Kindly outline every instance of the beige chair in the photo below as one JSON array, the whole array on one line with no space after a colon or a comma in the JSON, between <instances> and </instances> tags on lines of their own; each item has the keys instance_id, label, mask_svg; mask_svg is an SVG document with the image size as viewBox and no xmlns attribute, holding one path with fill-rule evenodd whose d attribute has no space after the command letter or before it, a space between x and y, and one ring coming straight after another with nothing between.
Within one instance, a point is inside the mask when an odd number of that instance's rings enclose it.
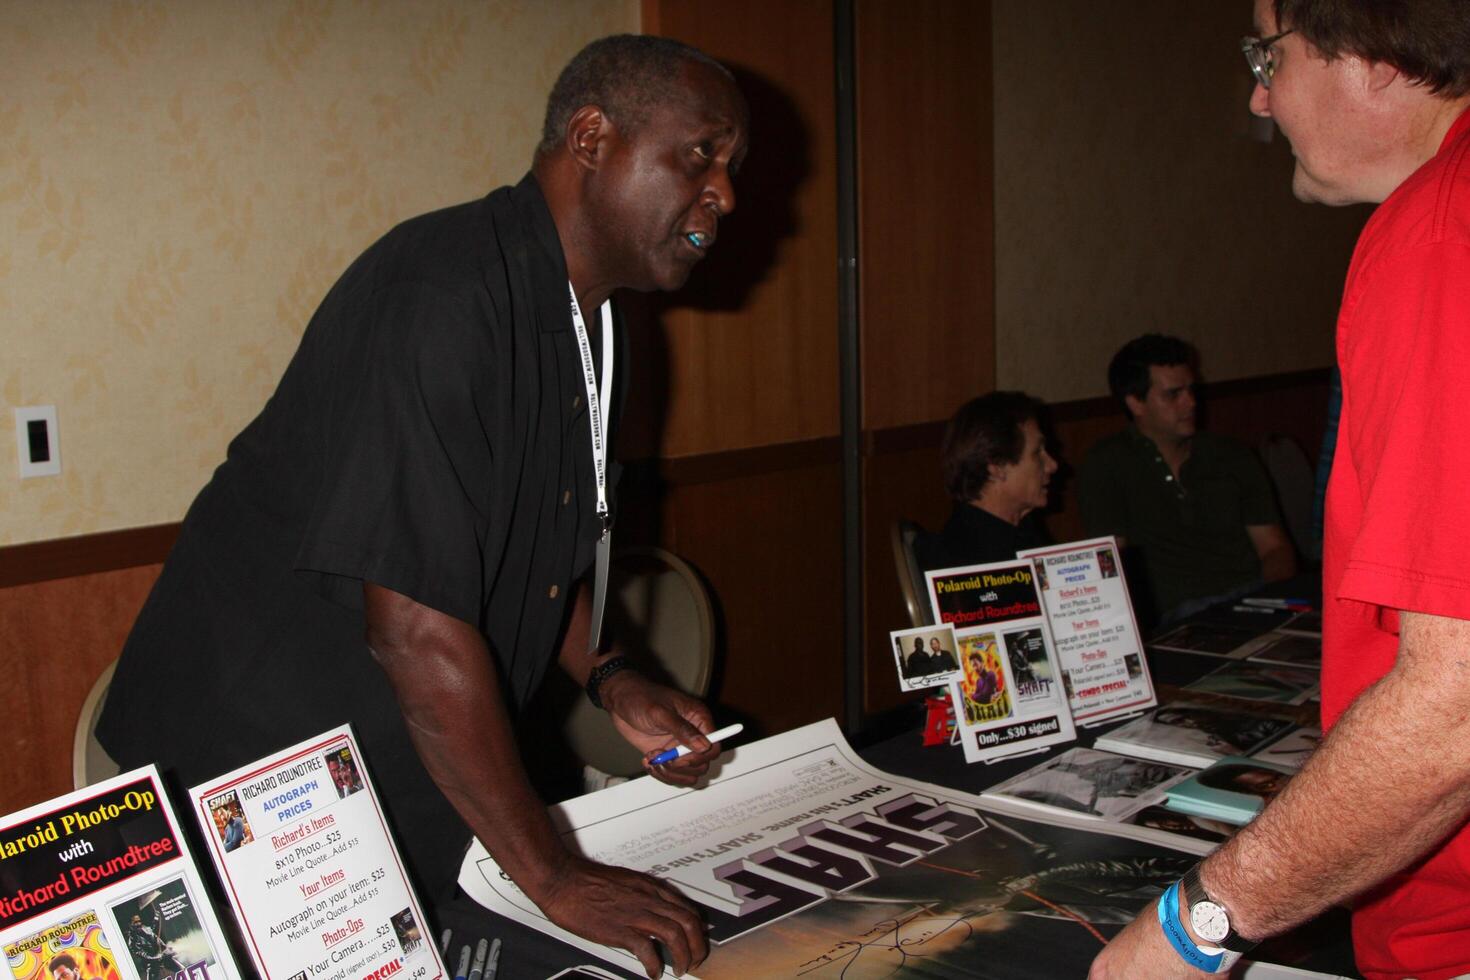
<instances>
[{"instance_id":1,"label":"beige chair","mask_svg":"<svg viewBox=\"0 0 1470 980\"><path fill-rule=\"evenodd\" d=\"M117 662L115 658L101 673L93 685L82 705L75 728L73 743L73 776L74 788L80 789L119 773L120 767L107 754L95 737L96 724L101 715Z\"/></svg>"},{"instance_id":2,"label":"beige chair","mask_svg":"<svg viewBox=\"0 0 1470 980\"><path fill-rule=\"evenodd\" d=\"M692 695L702 697L708 690L713 669L714 623L710 599L702 581L690 565L666 550L651 547L622 550L612 560L607 601L605 635L616 636L620 646L644 671ZM642 772L642 756L620 737L606 712L594 707L577 691L561 727L571 751L586 764L611 776L633 776Z\"/></svg>"},{"instance_id":3,"label":"beige chair","mask_svg":"<svg viewBox=\"0 0 1470 980\"><path fill-rule=\"evenodd\" d=\"M934 625L927 598L927 588L923 571L919 566L914 551L914 542L923 529L909 520L897 520L892 526L890 535L896 569L906 608L913 627Z\"/></svg>"}]
</instances>

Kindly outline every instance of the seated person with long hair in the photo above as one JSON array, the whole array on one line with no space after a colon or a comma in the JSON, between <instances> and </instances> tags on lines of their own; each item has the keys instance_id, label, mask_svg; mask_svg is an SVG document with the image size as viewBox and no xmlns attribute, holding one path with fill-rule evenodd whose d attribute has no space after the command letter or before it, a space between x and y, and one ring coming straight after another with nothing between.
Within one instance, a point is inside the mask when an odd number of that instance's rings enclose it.
<instances>
[{"instance_id":1,"label":"seated person with long hair","mask_svg":"<svg viewBox=\"0 0 1470 980\"><path fill-rule=\"evenodd\" d=\"M1042 402L1018 391L998 391L971 400L959 409L947 427L941 447L941 462L945 485L954 502L951 515L939 534L923 533L915 540L915 558L924 570L1011 560L1017 551L1050 543L1036 510L1046 505L1049 482L1058 465L1047 451L1039 420Z\"/></svg>"}]
</instances>

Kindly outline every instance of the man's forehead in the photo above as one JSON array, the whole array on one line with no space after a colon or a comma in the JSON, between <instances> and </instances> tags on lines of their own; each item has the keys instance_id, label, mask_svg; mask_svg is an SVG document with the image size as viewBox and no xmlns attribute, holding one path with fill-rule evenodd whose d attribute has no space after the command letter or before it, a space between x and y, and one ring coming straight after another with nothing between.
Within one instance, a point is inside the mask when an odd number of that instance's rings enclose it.
<instances>
[{"instance_id":1,"label":"man's forehead","mask_svg":"<svg viewBox=\"0 0 1470 980\"><path fill-rule=\"evenodd\" d=\"M1266 37L1278 33L1274 0L1254 0L1254 28L1259 37Z\"/></svg>"},{"instance_id":2,"label":"man's forehead","mask_svg":"<svg viewBox=\"0 0 1470 980\"><path fill-rule=\"evenodd\" d=\"M672 97L664 106L670 110L696 118L704 125L744 131L748 121L748 110L743 96L733 81L712 66L693 61L686 61L682 68L679 82L670 88Z\"/></svg>"},{"instance_id":3,"label":"man's forehead","mask_svg":"<svg viewBox=\"0 0 1470 980\"><path fill-rule=\"evenodd\" d=\"M1194 373L1192 367L1187 364L1181 364L1161 365L1155 364L1150 366L1150 378L1152 386L1165 390L1190 385L1194 380Z\"/></svg>"}]
</instances>

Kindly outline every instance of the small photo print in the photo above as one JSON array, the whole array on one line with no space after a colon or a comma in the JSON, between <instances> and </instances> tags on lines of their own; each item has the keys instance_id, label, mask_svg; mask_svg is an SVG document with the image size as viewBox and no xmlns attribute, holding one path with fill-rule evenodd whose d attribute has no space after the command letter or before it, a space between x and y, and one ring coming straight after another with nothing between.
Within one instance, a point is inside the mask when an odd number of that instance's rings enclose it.
<instances>
[{"instance_id":1,"label":"small photo print","mask_svg":"<svg viewBox=\"0 0 1470 980\"><path fill-rule=\"evenodd\" d=\"M1002 634L1009 662L1017 700L1023 704L1051 698L1055 683L1042 630L1040 626Z\"/></svg>"},{"instance_id":2,"label":"small photo print","mask_svg":"<svg viewBox=\"0 0 1470 980\"><path fill-rule=\"evenodd\" d=\"M1239 829L1237 825L1171 810L1162 805L1151 805L1132 815L1126 822L1138 826L1151 828L1192 838L1215 842L1222 842L1230 838Z\"/></svg>"},{"instance_id":3,"label":"small photo print","mask_svg":"<svg viewBox=\"0 0 1470 980\"><path fill-rule=\"evenodd\" d=\"M356 793L364 788L363 782L358 766L353 757L350 746L343 745L324 755L330 777L339 797L344 798Z\"/></svg>"},{"instance_id":4,"label":"small photo print","mask_svg":"<svg viewBox=\"0 0 1470 980\"><path fill-rule=\"evenodd\" d=\"M1274 666L1266 663L1234 661L1228 663L1203 677L1184 686L1190 690L1244 699L1300 705L1319 690L1319 672L1284 666Z\"/></svg>"},{"instance_id":5,"label":"small photo print","mask_svg":"<svg viewBox=\"0 0 1470 980\"><path fill-rule=\"evenodd\" d=\"M955 686L958 691L965 724L970 726L1008 718L1012 715L1011 697L995 633L968 635L959 641L963 670L962 678Z\"/></svg>"},{"instance_id":6,"label":"small photo print","mask_svg":"<svg viewBox=\"0 0 1470 980\"><path fill-rule=\"evenodd\" d=\"M1105 579L1117 577L1118 571L1117 559L1113 550L1109 547L1099 548L1096 554L1100 577Z\"/></svg>"},{"instance_id":7,"label":"small photo print","mask_svg":"<svg viewBox=\"0 0 1470 980\"><path fill-rule=\"evenodd\" d=\"M181 877L157 885L138 895L111 907L112 914L140 980L164 980L182 973L192 980L218 974L217 958L202 924L195 901L188 891L185 880Z\"/></svg>"},{"instance_id":8,"label":"small photo print","mask_svg":"<svg viewBox=\"0 0 1470 980\"><path fill-rule=\"evenodd\" d=\"M1121 821L1145 807L1162 804L1166 788L1188 777L1191 771L1187 768L1115 755L1084 748L1072 748L1061 755L999 785L988 791L994 794L1105 819Z\"/></svg>"},{"instance_id":9,"label":"small photo print","mask_svg":"<svg viewBox=\"0 0 1470 980\"><path fill-rule=\"evenodd\" d=\"M225 851L231 852L254 840L253 834L235 790L230 790L205 801Z\"/></svg>"},{"instance_id":10,"label":"small photo print","mask_svg":"<svg viewBox=\"0 0 1470 980\"><path fill-rule=\"evenodd\" d=\"M404 956L408 956L417 950L422 944L423 940L420 928L417 924L411 908L407 908L391 916L391 922Z\"/></svg>"},{"instance_id":11,"label":"small photo print","mask_svg":"<svg viewBox=\"0 0 1470 980\"><path fill-rule=\"evenodd\" d=\"M1299 635L1275 633L1261 646L1254 649L1250 655L1249 660L1312 669L1320 669L1322 659L1320 638Z\"/></svg>"},{"instance_id":12,"label":"small photo print","mask_svg":"<svg viewBox=\"0 0 1470 980\"><path fill-rule=\"evenodd\" d=\"M1138 652L1125 654L1123 658L1127 674L1128 680L1132 681L1142 676L1141 656Z\"/></svg>"},{"instance_id":13,"label":"small photo print","mask_svg":"<svg viewBox=\"0 0 1470 980\"><path fill-rule=\"evenodd\" d=\"M952 624L929 626L891 632L890 639L901 691L923 690L941 685L961 676L961 668L956 653L958 646Z\"/></svg>"},{"instance_id":14,"label":"small photo print","mask_svg":"<svg viewBox=\"0 0 1470 980\"><path fill-rule=\"evenodd\" d=\"M1320 745L1322 738L1322 730L1314 727L1304 727L1292 731L1278 741L1252 754L1252 758L1273 764L1299 770L1308 758Z\"/></svg>"},{"instance_id":15,"label":"small photo print","mask_svg":"<svg viewBox=\"0 0 1470 980\"><path fill-rule=\"evenodd\" d=\"M5 951L12 976L17 980L123 980L105 931L96 913L90 910L73 916L6 945Z\"/></svg>"}]
</instances>

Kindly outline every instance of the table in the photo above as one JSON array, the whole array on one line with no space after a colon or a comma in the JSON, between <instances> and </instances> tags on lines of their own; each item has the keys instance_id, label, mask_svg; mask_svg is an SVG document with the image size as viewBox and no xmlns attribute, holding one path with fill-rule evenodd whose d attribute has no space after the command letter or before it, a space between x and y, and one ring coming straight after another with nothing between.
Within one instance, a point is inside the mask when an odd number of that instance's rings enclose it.
<instances>
[{"instance_id":1,"label":"table","mask_svg":"<svg viewBox=\"0 0 1470 980\"><path fill-rule=\"evenodd\" d=\"M921 744L922 711L911 704L854 744L865 761L884 771L974 793L1026 770L1071 746L1056 747L1048 752L986 765L966 765L960 748L949 746L924 748ZM636 977L608 963L600 962L537 931L491 914L462 897L441 906L440 919L457 934L451 942L450 969L455 967L459 948L467 937L470 944L488 929L503 940L501 976L546 978L564 969L588 962L615 976ZM1327 973L1355 976L1346 912L1336 910L1284 937L1279 937L1259 947L1253 958ZM1219 657L1162 651L1149 651L1149 664L1163 703L1171 692L1222 663ZM1237 614L1243 624L1264 630L1278 624L1276 616ZM1079 732L1078 745L1089 746L1101 734L1123 722ZM1216 611L1212 615L1229 617L1229 611Z\"/></svg>"}]
</instances>

